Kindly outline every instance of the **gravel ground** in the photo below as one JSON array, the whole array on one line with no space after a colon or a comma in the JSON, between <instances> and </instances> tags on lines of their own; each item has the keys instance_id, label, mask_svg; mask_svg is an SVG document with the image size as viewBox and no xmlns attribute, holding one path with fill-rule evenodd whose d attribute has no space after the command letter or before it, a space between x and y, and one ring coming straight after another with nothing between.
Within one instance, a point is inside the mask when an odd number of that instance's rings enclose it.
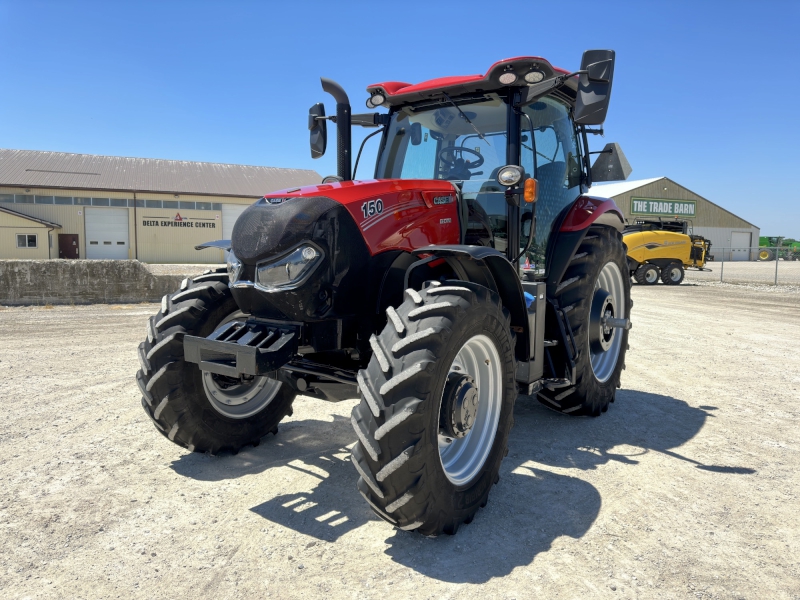
<instances>
[{"instance_id":1,"label":"gravel ground","mask_svg":"<svg viewBox=\"0 0 800 600\"><path fill-rule=\"evenodd\" d=\"M528 397L518 400L508 456L487 507L455 536L431 539L395 530L372 515L355 489L356 474L348 460L351 401L334 404L299 398L294 415L272 436L235 456L214 457L187 453L159 435L141 410L135 378L137 344L156 305L0 309L0 387L7 411L0 427L0 588L5 598L183 598L329 597L336 598L800 598L800 505L798 501L800 432L800 294L765 293L742 286L634 286L634 326L623 386L609 412L597 419L570 418L550 412Z\"/></svg>"},{"instance_id":2,"label":"gravel ground","mask_svg":"<svg viewBox=\"0 0 800 600\"><path fill-rule=\"evenodd\" d=\"M710 281L719 282L721 277L723 282L737 283L761 283L774 286L776 273L776 261L729 261L723 262L715 261L705 264L709 271L686 270L686 280L691 282ZM777 264L777 282L779 286L789 285L800 286L800 262L779 260Z\"/></svg>"}]
</instances>

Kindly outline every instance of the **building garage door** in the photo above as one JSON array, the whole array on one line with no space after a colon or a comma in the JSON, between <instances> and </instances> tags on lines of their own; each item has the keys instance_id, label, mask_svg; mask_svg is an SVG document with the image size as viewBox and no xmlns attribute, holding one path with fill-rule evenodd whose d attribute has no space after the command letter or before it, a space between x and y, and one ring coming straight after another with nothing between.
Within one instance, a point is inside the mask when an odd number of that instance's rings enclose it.
<instances>
[{"instance_id":1,"label":"building garage door","mask_svg":"<svg viewBox=\"0 0 800 600\"><path fill-rule=\"evenodd\" d=\"M750 260L751 232L731 232L731 261L745 261Z\"/></svg>"},{"instance_id":2,"label":"building garage door","mask_svg":"<svg viewBox=\"0 0 800 600\"><path fill-rule=\"evenodd\" d=\"M222 239L226 240L230 240L232 236L232 231L235 223L238 218L250 205L226 204L222 204ZM228 253L225 251L225 259L228 260Z\"/></svg>"},{"instance_id":3,"label":"building garage door","mask_svg":"<svg viewBox=\"0 0 800 600\"><path fill-rule=\"evenodd\" d=\"M86 254L88 259L129 259L128 209L100 208L86 208L85 220L86 234Z\"/></svg>"}]
</instances>

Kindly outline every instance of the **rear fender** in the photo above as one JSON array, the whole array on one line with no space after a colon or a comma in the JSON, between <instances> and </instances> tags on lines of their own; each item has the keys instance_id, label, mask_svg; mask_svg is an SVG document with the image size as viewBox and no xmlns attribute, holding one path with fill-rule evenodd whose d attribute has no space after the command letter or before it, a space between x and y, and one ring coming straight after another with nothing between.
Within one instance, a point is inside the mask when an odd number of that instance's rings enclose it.
<instances>
[{"instance_id":1,"label":"rear fender","mask_svg":"<svg viewBox=\"0 0 800 600\"><path fill-rule=\"evenodd\" d=\"M526 305L519 276L504 254L494 249L481 246L448 245L417 249L411 254L420 260L409 266L406 275L407 282L413 270L420 266L422 260L429 261L443 259L450 267L458 279L485 287L498 294L505 308L509 310L511 317L511 328L517 333L516 354L518 360L528 361L532 353Z\"/></svg>"},{"instance_id":2,"label":"rear fender","mask_svg":"<svg viewBox=\"0 0 800 600\"><path fill-rule=\"evenodd\" d=\"M556 220L554 226L554 230L548 242L547 257L547 296L552 299L555 295L556 290L564 275L569 264L591 226L605 226L612 227L622 234L624 227L624 220L622 213L613 200L586 196L581 196L571 205L565 208Z\"/></svg>"}]
</instances>

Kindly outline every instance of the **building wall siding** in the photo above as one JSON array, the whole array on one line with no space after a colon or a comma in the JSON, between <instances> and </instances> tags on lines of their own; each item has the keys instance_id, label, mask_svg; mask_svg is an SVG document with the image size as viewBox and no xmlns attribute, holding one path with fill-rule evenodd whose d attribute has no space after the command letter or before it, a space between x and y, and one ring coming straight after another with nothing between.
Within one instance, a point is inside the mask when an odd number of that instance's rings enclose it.
<instances>
[{"instance_id":1,"label":"building wall siding","mask_svg":"<svg viewBox=\"0 0 800 600\"><path fill-rule=\"evenodd\" d=\"M48 228L42 225L0 212L0 257L14 259L49 259L50 241L48 237ZM16 244L16 234L34 234L38 235L37 248L18 248ZM2 216L9 217L3 220ZM57 256L57 247L54 252Z\"/></svg>"},{"instance_id":2,"label":"building wall siding","mask_svg":"<svg viewBox=\"0 0 800 600\"><path fill-rule=\"evenodd\" d=\"M215 249L195 250L194 245L223 238L223 219L221 210L204 210L128 207L129 219L129 257L152 263L224 263L224 252ZM6 202L0 201L0 205L16 212L56 223L63 227L53 231L51 257L58 258L58 233L78 234L80 258L86 258L85 205L34 204ZM19 188L0 186L0 194L12 194L36 196L55 196L79 198L107 198L133 200L135 194L128 192L97 192L90 190L66 190L43 188ZM248 206L258 199L250 197L225 197L181 194L176 198L174 194L141 193L136 192L136 200L176 200L190 202L207 202ZM0 241L0 258L48 258L47 246L40 236L39 249L16 249L12 231ZM192 224L213 222L214 227L160 227L162 221L173 222L178 214ZM4 231L3 227L17 226L20 219L6 213L0 213L0 231ZM144 226L144 221L158 221L160 226ZM26 228L39 226L23 219Z\"/></svg>"}]
</instances>

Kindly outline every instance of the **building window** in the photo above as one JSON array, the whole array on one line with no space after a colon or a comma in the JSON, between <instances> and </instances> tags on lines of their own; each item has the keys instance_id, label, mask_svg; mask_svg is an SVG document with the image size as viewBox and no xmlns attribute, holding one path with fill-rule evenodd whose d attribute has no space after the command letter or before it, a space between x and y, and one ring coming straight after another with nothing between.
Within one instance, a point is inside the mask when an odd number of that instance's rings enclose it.
<instances>
[{"instance_id":1,"label":"building window","mask_svg":"<svg viewBox=\"0 0 800 600\"><path fill-rule=\"evenodd\" d=\"M38 204L54 204L53 196L42 196L36 195L35 198L35 203Z\"/></svg>"},{"instance_id":2,"label":"building window","mask_svg":"<svg viewBox=\"0 0 800 600\"><path fill-rule=\"evenodd\" d=\"M145 206L148 208L162 208L162 201L160 200L145 200Z\"/></svg>"},{"instance_id":3,"label":"building window","mask_svg":"<svg viewBox=\"0 0 800 600\"><path fill-rule=\"evenodd\" d=\"M195 209L195 202L189 201L179 201L180 209Z\"/></svg>"},{"instance_id":4,"label":"building window","mask_svg":"<svg viewBox=\"0 0 800 600\"><path fill-rule=\"evenodd\" d=\"M3 202L14 203L14 195L12 194L0 194L0 202Z\"/></svg>"},{"instance_id":5,"label":"building window","mask_svg":"<svg viewBox=\"0 0 800 600\"><path fill-rule=\"evenodd\" d=\"M17 234L17 248L38 248L38 234Z\"/></svg>"},{"instance_id":6,"label":"building window","mask_svg":"<svg viewBox=\"0 0 800 600\"><path fill-rule=\"evenodd\" d=\"M81 198L77 197L73 200L76 205L89 206L91 205L91 198Z\"/></svg>"},{"instance_id":7,"label":"building window","mask_svg":"<svg viewBox=\"0 0 800 600\"><path fill-rule=\"evenodd\" d=\"M216 211L221 211L222 209L222 204L220 203L212 203L212 209Z\"/></svg>"},{"instance_id":8,"label":"building window","mask_svg":"<svg viewBox=\"0 0 800 600\"><path fill-rule=\"evenodd\" d=\"M72 197L60 197L56 196L55 198L54 196L55 204L60 205L72 205L73 201L72 202Z\"/></svg>"},{"instance_id":9,"label":"building window","mask_svg":"<svg viewBox=\"0 0 800 600\"><path fill-rule=\"evenodd\" d=\"M212 210L212 203L208 202L196 202L196 208L199 210Z\"/></svg>"},{"instance_id":10,"label":"building window","mask_svg":"<svg viewBox=\"0 0 800 600\"><path fill-rule=\"evenodd\" d=\"M111 200L110 198L110 204L111 206L122 207L127 207L127 199L116 199L112 198Z\"/></svg>"},{"instance_id":11,"label":"building window","mask_svg":"<svg viewBox=\"0 0 800 600\"><path fill-rule=\"evenodd\" d=\"M163 203L163 208L168 209L178 209L179 207L179 201L174 201L164 200Z\"/></svg>"},{"instance_id":12,"label":"building window","mask_svg":"<svg viewBox=\"0 0 800 600\"><path fill-rule=\"evenodd\" d=\"M110 204L110 199L108 198L92 198L92 205L95 206L109 206Z\"/></svg>"},{"instance_id":13,"label":"building window","mask_svg":"<svg viewBox=\"0 0 800 600\"><path fill-rule=\"evenodd\" d=\"M33 204L34 202L34 196L32 195L16 195L15 197L15 201L16 203L20 203Z\"/></svg>"}]
</instances>

